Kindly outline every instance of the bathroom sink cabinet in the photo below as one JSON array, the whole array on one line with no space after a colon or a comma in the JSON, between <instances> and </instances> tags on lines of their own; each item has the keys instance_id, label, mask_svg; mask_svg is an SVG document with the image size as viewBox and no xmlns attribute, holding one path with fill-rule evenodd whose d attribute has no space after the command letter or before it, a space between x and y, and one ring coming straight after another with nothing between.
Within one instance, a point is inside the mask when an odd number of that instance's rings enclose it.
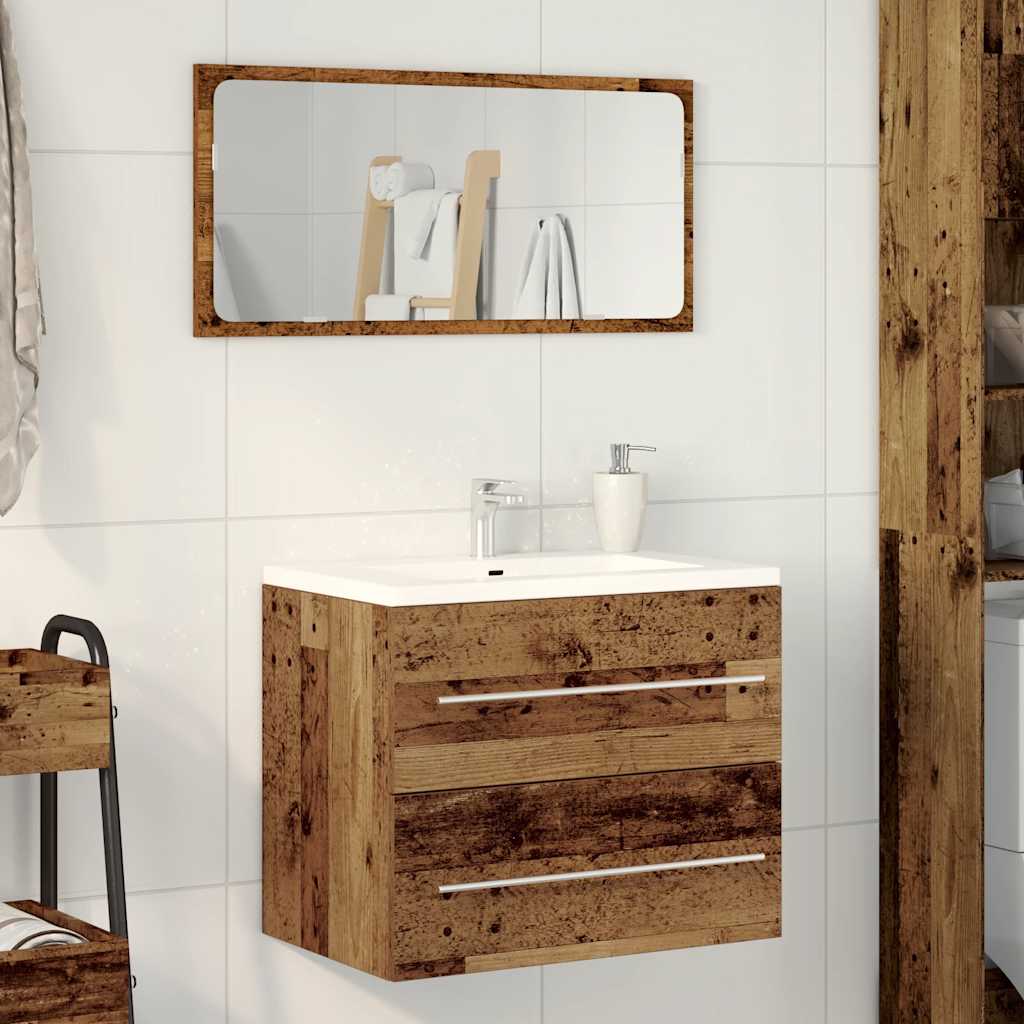
<instances>
[{"instance_id":1,"label":"bathroom sink cabinet","mask_svg":"<svg viewBox=\"0 0 1024 1024\"><path fill-rule=\"evenodd\" d=\"M265 585L263 595L263 932L392 981L780 936L781 886L781 756L780 589L772 587L404 607L386 607Z\"/></svg>"}]
</instances>

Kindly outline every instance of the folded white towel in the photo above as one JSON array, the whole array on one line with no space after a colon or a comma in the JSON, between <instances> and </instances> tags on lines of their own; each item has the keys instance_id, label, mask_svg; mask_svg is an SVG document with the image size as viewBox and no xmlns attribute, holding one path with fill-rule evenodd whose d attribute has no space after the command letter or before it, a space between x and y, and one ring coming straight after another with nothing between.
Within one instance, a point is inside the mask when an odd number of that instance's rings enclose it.
<instances>
[{"instance_id":1,"label":"folded white towel","mask_svg":"<svg viewBox=\"0 0 1024 1024\"><path fill-rule=\"evenodd\" d=\"M434 172L429 165L417 163L396 162L386 166L371 166L369 180L370 193L380 201L392 201L413 191L423 189L432 189L434 185Z\"/></svg>"},{"instance_id":2,"label":"folded white towel","mask_svg":"<svg viewBox=\"0 0 1024 1024\"><path fill-rule=\"evenodd\" d=\"M440 193L435 190L416 190L396 200L394 210L395 237L394 252L395 275L394 288L395 293L427 297L448 297L452 294L459 215L458 193ZM432 229L419 258L409 256L415 239L422 233L424 221L430 217L436 204Z\"/></svg>"},{"instance_id":3,"label":"folded white towel","mask_svg":"<svg viewBox=\"0 0 1024 1024\"><path fill-rule=\"evenodd\" d=\"M411 295L372 294L367 296L365 306L365 316L367 321L409 321L411 309L410 305Z\"/></svg>"},{"instance_id":4,"label":"folded white towel","mask_svg":"<svg viewBox=\"0 0 1024 1024\"><path fill-rule=\"evenodd\" d=\"M425 252L432 235L442 203L447 195L458 197L462 194L456 191L430 190L433 197L429 203L423 210L419 223L412 222L406 241L408 245L407 255L414 259L427 259Z\"/></svg>"},{"instance_id":5,"label":"folded white towel","mask_svg":"<svg viewBox=\"0 0 1024 1024\"><path fill-rule=\"evenodd\" d=\"M524 259L515 304L515 316L527 319L572 319L580 317L580 305L572 248L561 215L554 215L539 222L531 236Z\"/></svg>"},{"instance_id":6,"label":"folded white towel","mask_svg":"<svg viewBox=\"0 0 1024 1024\"><path fill-rule=\"evenodd\" d=\"M5 951L38 949L50 946L62 946L80 944L86 941L82 936L54 925L42 919L16 909L7 904L0 904L0 949Z\"/></svg>"}]
</instances>

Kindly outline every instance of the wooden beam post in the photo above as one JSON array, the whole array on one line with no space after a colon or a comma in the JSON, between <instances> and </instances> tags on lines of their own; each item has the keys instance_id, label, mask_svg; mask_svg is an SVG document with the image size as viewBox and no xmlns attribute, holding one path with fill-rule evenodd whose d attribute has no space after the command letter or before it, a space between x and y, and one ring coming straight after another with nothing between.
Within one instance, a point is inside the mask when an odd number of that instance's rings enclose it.
<instances>
[{"instance_id":1,"label":"wooden beam post","mask_svg":"<svg viewBox=\"0 0 1024 1024\"><path fill-rule=\"evenodd\" d=\"M981 59L984 12L982 0L880 0L880 244L881 769L880 1018L883 1023L980 1024L984 1013L983 926L983 542L981 521L983 425L981 135Z\"/></svg>"}]
</instances>

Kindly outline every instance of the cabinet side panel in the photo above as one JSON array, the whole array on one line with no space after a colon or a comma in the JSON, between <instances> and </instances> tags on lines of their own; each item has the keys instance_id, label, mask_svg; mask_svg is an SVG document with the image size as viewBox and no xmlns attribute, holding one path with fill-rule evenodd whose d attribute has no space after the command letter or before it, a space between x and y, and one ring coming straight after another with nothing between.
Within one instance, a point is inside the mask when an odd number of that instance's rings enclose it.
<instances>
[{"instance_id":1,"label":"cabinet side panel","mask_svg":"<svg viewBox=\"0 0 1024 1024\"><path fill-rule=\"evenodd\" d=\"M300 594L285 589L263 586L263 650L262 654L263 702L263 929L266 934L297 944L301 942L301 889L302 867L301 802L301 709Z\"/></svg>"},{"instance_id":2,"label":"cabinet side panel","mask_svg":"<svg viewBox=\"0 0 1024 1024\"><path fill-rule=\"evenodd\" d=\"M390 685L386 670L387 611L381 607L334 598L329 605L330 770L329 799L331 877L329 899L329 956L382 977L393 976L391 912L394 856L394 818L392 788L392 733Z\"/></svg>"}]
</instances>

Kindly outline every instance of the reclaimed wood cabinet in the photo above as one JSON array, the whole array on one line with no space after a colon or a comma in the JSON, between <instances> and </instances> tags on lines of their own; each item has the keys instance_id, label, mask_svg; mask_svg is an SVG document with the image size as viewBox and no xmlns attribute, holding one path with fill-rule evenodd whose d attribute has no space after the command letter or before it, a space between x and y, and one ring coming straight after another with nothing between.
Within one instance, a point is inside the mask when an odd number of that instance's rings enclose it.
<instances>
[{"instance_id":1,"label":"reclaimed wood cabinet","mask_svg":"<svg viewBox=\"0 0 1024 1024\"><path fill-rule=\"evenodd\" d=\"M781 592L778 587L395 608L267 586L263 590L263 930L267 934L387 979L403 980L779 936L781 903Z\"/></svg>"}]
</instances>

